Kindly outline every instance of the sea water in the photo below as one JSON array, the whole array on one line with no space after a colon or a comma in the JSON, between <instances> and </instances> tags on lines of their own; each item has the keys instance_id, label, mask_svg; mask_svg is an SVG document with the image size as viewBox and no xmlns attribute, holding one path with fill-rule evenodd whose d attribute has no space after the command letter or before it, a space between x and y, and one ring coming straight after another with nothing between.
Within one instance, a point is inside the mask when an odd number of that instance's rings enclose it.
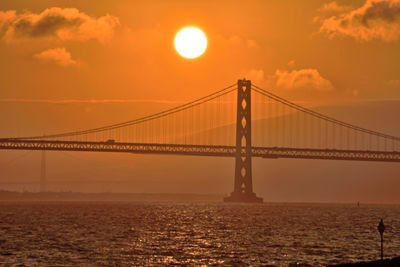
<instances>
[{"instance_id":1,"label":"sea water","mask_svg":"<svg viewBox=\"0 0 400 267\"><path fill-rule=\"evenodd\" d=\"M4 265L39 266L61 266L164 265L174 264L185 265L264 265L287 266L294 263L300 263L318 266L347 262L374 260L378 259L380 254L380 237L376 227L382 217L387 227L384 236L384 251L386 257L400 256L400 206L324 204L228 204L224 203L126 202L0 202L0 263Z\"/></svg>"}]
</instances>

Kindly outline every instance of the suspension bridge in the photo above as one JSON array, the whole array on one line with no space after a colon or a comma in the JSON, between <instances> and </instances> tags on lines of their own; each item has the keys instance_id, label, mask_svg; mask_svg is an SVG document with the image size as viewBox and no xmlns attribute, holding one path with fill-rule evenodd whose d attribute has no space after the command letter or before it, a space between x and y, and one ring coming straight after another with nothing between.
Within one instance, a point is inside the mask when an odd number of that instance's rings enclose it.
<instances>
[{"instance_id":1,"label":"suspension bridge","mask_svg":"<svg viewBox=\"0 0 400 267\"><path fill-rule=\"evenodd\" d=\"M252 157L273 158L373 161L382 162L400 162L400 138L347 123L325 115L287 100L251 83L251 81L243 79L232 85L201 98L167 110L133 120L97 128L49 135L2 138L0 142L0 149L13 150L114 152L154 154L230 157L235 158L234 187L232 194L223 200L227 202L263 202L253 191L252 176Z\"/></svg>"}]
</instances>

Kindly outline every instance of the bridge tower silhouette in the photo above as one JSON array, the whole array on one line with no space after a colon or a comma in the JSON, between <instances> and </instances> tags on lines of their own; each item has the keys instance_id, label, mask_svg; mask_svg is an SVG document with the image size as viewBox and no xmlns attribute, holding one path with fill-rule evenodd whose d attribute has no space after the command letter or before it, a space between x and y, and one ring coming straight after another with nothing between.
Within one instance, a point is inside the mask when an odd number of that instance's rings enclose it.
<instances>
[{"instance_id":1,"label":"bridge tower silhouette","mask_svg":"<svg viewBox=\"0 0 400 267\"><path fill-rule=\"evenodd\" d=\"M236 145L235 166L234 189L230 196L224 198L224 202L263 202L262 198L256 196L253 191L252 178L252 145L251 138L252 134L251 129L251 81L244 79L242 80L238 80L237 99L237 108L236 131Z\"/></svg>"}]
</instances>

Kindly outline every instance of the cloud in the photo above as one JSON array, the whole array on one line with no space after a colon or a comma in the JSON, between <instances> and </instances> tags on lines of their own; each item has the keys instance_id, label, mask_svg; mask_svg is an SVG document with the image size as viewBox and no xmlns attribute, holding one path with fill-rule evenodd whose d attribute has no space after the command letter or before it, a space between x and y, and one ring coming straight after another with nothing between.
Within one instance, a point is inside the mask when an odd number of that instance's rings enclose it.
<instances>
[{"instance_id":1,"label":"cloud","mask_svg":"<svg viewBox=\"0 0 400 267\"><path fill-rule=\"evenodd\" d=\"M321 76L318 70L314 69L283 70L277 69L273 75L265 75L264 69L251 69L246 71L242 72L242 76L247 79L248 79L257 84L264 84L269 88L273 88L288 91L315 91L324 92L331 91L335 88L330 81ZM288 63L290 69L292 69L295 65L294 59Z\"/></svg>"},{"instance_id":2,"label":"cloud","mask_svg":"<svg viewBox=\"0 0 400 267\"><path fill-rule=\"evenodd\" d=\"M241 37L237 35L233 35L228 37L220 35L217 35L215 39L221 42L224 42L224 44L227 44L231 46L242 47L250 49L259 47L259 45L256 40L252 39L247 39L243 37Z\"/></svg>"},{"instance_id":3,"label":"cloud","mask_svg":"<svg viewBox=\"0 0 400 267\"><path fill-rule=\"evenodd\" d=\"M255 82L260 82L264 80L264 70L260 69L252 69L245 72L244 73L244 78L251 80Z\"/></svg>"},{"instance_id":4,"label":"cloud","mask_svg":"<svg viewBox=\"0 0 400 267\"><path fill-rule=\"evenodd\" d=\"M315 69L304 69L288 71L286 70L281 70L277 69L275 74L269 77L269 79L277 89L292 90L297 90L304 89L309 90L326 91L330 91L334 89L332 83L328 80L322 77L319 72Z\"/></svg>"},{"instance_id":5,"label":"cloud","mask_svg":"<svg viewBox=\"0 0 400 267\"><path fill-rule=\"evenodd\" d=\"M246 42L246 46L249 48L257 47L258 45L256 41L251 39L247 39Z\"/></svg>"},{"instance_id":6,"label":"cloud","mask_svg":"<svg viewBox=\"0 0 400 267\"><path fill-rule=\"evenodd\" d=\"M0 39L10 42L26 39L43 38L53 38L62 41L79 41L96 40L103 43L109 40L114 33L114 28L120 25L119 19L108 14L97 18L89 16L75 8L62 8L54 7L46 9L41 14L35 14L27 11L20 14L13 10L7 11L0 11Z\"/></svg>"},{"instance_id":7,"label":"cloud","mask_svg":"<svg viewBox=\"0 0 400 267\"><path fill-rule=\"evenodd\" d=\"M321 20L322 24L319 30L321 33L325 33L331 38L338 36L348 36L356 39L360 41L369 41L375 39L382 40L388 42L399 40L400 35L400 0L367 0L363 6L354 10L337 16L333 16Z\"/></svg>"},{"instance_id":8,"label":"cloud","mask_svg":"<svg viewBox=\"0 0 400 267\"><path fill-rule=\"evenodd\" d=\"M295 66L295 62L296 61L292 60L288 62L287 65L288 67L293 68Z\"/></svg>"},{"instance_id":9,"label":"cloud","mask_svg":"<svg viewBox=\"0 0 400 267\"><path fill-rule=\"evenodd\" d=\"M389 80L387 83L388 86L393 87L400 87L400 80Z\"/></svg>"},{"instance_id":10,"label":"cloud","mask_svg":"<svg viewBox=\"0 0 400 267\"><path fill-rule=\"evenodd\" d=\"M333 2L326 3L321 7L317 10L320 12L333 13L340 13L351 10L353 8L350 6L340 5L335 1L331 1Z\"/></svg>"},{"instance_id":11,"label":"cloud","mask_svg":"<svg viewBox=\"0 0 400 267\"><path fill-rule=\"evenodd\" d=\"M55 64L65 67L78 65L78 62L72 59L70 52L69 52L64 48L56 48L52 49L49 49L42 52L33 56L34 58L45 61L57 63Z\"/></svg>"}]
</instances>

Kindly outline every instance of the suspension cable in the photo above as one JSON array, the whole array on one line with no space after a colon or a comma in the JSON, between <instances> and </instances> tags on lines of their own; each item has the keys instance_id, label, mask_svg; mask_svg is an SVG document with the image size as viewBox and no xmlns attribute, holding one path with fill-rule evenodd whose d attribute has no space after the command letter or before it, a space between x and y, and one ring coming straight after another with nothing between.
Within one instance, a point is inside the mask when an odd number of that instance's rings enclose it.
<instances>
[{"instance_id":1,"label":"suspension cable","mask_svg":"<svg viewBox=\"0 0 400 267\"><path fill-rule=\"evenodd\" d=\"M272 93L253 84L252 85L252 90L258 93L271 98L276 101L291 107L297 110L310 115L329 122L361 132L373 135L380 137L397 141L400 141L400 137L397 137L378 132L370 130L357 126L344 122L322 114L294 103L280 97Z\"/></svg>"},{"instance_id":2,"label":"suspension cable","mask_svg":"<svg viewBox=\"0 0 400 267\"><path fill-rule=\"evenodd\" d=\"M206 96L189 102L185 104L168 109L154 114L149 115L136 119L116 124L86 130L69 132L57 134L49 135L35 136L12 138L7 138L10 139L16 140L27 139L42 139L51 138L66 137L87 134L106 131L142 123L160 118L194 107L212 100L227 94L238 89L233 87L237 84L233 84Z\"/></svg>"}]
</instances>

